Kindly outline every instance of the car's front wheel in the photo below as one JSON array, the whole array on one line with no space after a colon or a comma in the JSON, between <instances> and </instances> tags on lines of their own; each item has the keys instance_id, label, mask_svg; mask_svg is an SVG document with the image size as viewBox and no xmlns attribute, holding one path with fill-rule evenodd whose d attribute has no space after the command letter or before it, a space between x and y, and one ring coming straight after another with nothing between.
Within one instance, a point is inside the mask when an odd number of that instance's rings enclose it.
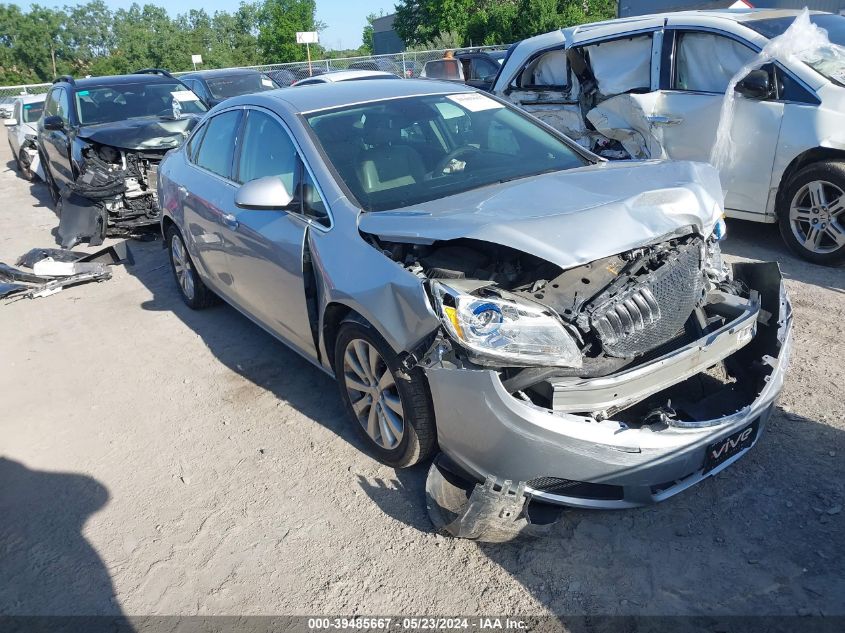
<instances>
[{"instance_id":1,"label":"car's front wheel","mask_svg":"<svg viewBox=\"0 0 845 633\"><path fill-rule=\"evenodd\" d=\"M831 266L845 263L845 165L831 160L809 165L798 172L790 181L784 193L778 215L780 232L787 245L799 256L814 263Z\"/></svg>"},{"instance_id":2,"label":"car's front wheel","mask_svg":"<svg viewBox=\"0 0 845 633\"><path fill-rule=\"evenodd\" d=\"M424 373L418 368L406 372L400 368L400 358L373 328L358 322L345 322L339 330L335 346L335 374L346 410L354 422L355 427L368 446L372 455L382 463L396 468L409 467L424 460L432 454L436 445L435 418Z\"/></svg>"},{"instance_id":3,"label":"car's front wheel","mask_svg":"<svg viewBox=\"0 0 845 633\"><path fill-rule=\"evenodd\" d=\"M18 166L22 177L26 180L31 182L34 178L34 173L31 168L30 157L26 150L22 148L19 153L17 159Z\"/></svg>"},{"instance_id":4,"label":"car's front wheel","mask_svg":"<svg viewBox=\"0 0 845 633\"><path fill-rule=\"evenodd\" d=\"M166 230L166 237L172 271L183 300L189 307L196 310L208 307L217 302L217 297L204 283L199 276L181 235L177 228L172 225Z\"/></svg>"}]
</instances>

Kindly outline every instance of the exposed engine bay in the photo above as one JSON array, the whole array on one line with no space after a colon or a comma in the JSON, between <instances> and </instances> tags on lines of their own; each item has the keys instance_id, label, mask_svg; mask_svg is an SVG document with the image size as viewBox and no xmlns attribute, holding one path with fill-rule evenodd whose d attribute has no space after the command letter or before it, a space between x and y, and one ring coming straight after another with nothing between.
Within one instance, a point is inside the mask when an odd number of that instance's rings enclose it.
<instances>
[{"instance_id":1,"label":"exposed engine bay","mask_svg":"<svg viewBox=\"0 0 845 633\"><path fill-rule=\"evenodd\" d=\"M164 156L165 151L146 151L124 150L105 145L91 144L83 149L79 175L63 197L59 231L62 247L68 248L85 239L89 239L92 245L100 244L105 236L130 236L143 227L158 225L160 215L156 187L158 166Z\"/></svg>"},{"instance_id":2,"label":"exposed engine bay","mask_svg":"<svg viewBox=\"0 0 845 633\"><path fill-rule=\"evenodd\" d=\"M109 227L124 228L157 223L160 215L156 190L157 170L165 152L122 150L107 146L94 145L83 150L84 160L81 173L72 187L73 192L93 200L100 200L108 213Z\"/></svg>"},{"instance_id":3,"label":"exposed engine bay","mask_svg":"<svg viewBox=\"0 0 845 633\"><path fill-rule=\"evenodd\" d=\"M610 416L636 426L653 423L693 426L735 412L752 401L764 386L772 368L765 358L778 355L785 300L780 294L780 275L775 264L768 280L747 279L741 264L734 267L733 276L723 264L717 240L690 233L565 270L538 258L504 246L468 239L422 245L378 242L384 253L433 286L451 288L457 297L468 293L482 303L479 330L496 315L483 301L510 301L544 313L561 323L577 347L567 362L513 362L497 359L459 341L445 321L450 336L441 335L427 358L460 366L497 367L505 389L516 398L551 411L579 414L599 421ZM684 353L694 360L670 370L667 358ZM437 299L448 316L452 314L448 299Z\"/></svg>"}]
</instances>

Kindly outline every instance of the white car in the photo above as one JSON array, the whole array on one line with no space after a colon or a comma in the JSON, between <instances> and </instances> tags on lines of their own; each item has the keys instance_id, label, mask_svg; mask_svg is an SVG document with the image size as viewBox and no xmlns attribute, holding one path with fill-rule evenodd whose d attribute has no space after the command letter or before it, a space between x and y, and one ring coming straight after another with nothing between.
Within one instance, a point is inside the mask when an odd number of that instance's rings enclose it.
<instances>
[{"instance_id":1,"label":"white car","mask_svg":"<svg viewBox=\"0 0 845 633\"><path fill-rule=\"evenodd\" d=\"M385 79L400 78L391 72L368 70L342 70L325 73L317 76L310 77L294 82L290 87L309 85L357 80Z\"/></svg>"},{"instance_id":2,"label":"white car","mask_svg":"<svg viewBox=\"0 0 845 633\"><path fill-rule=\"evenodd\" d=\"M492 91L525 109L597 153L611 159L665 158L707 162L710 158L730 81L774 38L784 33L801 13L781 10L725 10L678 12L609 21L560 30L525 40L512 47ZM825 29L830 44L803 56L781 55L749 74L736 85L735 113L730 131L734 141L727 164L720 166L727 216L779 225L784 239L797 254L815 263L833 265L845 261L845 51L845 17L812 11L804 29Z\"/></svg>"},{"instance_id":3,"label":"white car","mask_svg":"<svg viewBox=\"0 0 845 633\"><path fill-rule=\"evenodd\" d=\"M20 96L13 104L11 117L2 121L7 128L9 146L18 166L21 175L27 180L32 180L36 175L43 179L43 174L36 145L37 133L37 123L42 116L46 95L38 95Z\"/></svg>"}]
</instances>

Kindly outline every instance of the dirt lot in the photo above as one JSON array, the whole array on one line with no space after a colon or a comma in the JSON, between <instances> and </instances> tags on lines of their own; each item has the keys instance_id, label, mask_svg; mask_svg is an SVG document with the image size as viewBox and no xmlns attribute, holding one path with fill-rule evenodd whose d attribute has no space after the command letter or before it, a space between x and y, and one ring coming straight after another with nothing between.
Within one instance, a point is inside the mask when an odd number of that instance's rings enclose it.
<instances>
[{"instance_id":1,"label":"dirt lot","mask_svg":"<svg viewBox=\"0 0 845 633\"><path fill-rule=\"evenodd\" d=\"M659 506L620 512L569 511L551 538L496 546L444 539L432 533L422 496L426 467L401 472L379 465L363 453L339 405L334 382L226 306L196 313L181 304L160 243L133 243L136 266L116 269L112 281L73 288L48 298L0 304L0 395L0 614L550 614L845 614L844 411L845 272L807 265L786 254L773 227L731 222L726 249L732 257L781 260L795 308L796 341L793 364L779 410L757 448L728 471ZM4 142L0 151L0 260L10 263L33 246L55 246L51 232L57 223L44 185L29 186L16 175Z\"/></svg>"}]
</instances>

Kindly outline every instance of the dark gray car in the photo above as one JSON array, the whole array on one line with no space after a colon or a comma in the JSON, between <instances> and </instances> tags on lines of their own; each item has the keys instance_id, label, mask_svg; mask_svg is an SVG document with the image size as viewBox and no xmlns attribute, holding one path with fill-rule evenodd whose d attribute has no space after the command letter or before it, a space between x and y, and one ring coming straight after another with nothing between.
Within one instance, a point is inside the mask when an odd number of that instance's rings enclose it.
<instances>
[{"instance_id":1,"label":"dark gray car","mask_svg":"<svg viewBox=\"0 0 845 633\"><path fill-rule=\"evenodd\" d=\"M725 232L718 175L708 165L680 162L606 163L520 110L484 93L443 81L371 81L312 86L235 98L213 109L181 149L169 153L158 173L163 226L175 276L187 305L201 309L220 297L336 379L347 411L376 458L395 467L410 466L441 450L429 477L429 509L436 524L455 535L478 537L494 515L518 532L528 523L525 499L586 507L621 508L660 501L719 471L743 455L760 436L782 386L790 345L791 313L777 264L723 265L718 242ZM455 481L469 481L465 495ZM462 511L452 502L471 500Z\"/></svg>"}]
</instances>

